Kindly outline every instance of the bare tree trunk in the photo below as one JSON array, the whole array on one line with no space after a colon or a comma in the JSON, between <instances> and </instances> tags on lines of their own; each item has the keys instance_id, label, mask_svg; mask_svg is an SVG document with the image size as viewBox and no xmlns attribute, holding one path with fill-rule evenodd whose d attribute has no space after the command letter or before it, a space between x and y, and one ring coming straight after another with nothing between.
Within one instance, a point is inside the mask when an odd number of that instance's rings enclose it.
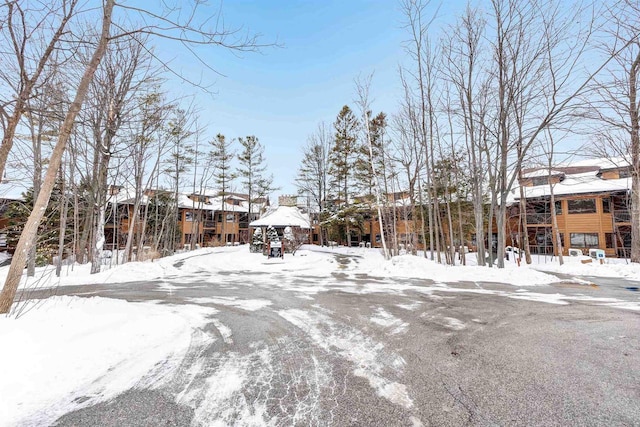
<instances>
[{"instance_id":1,"label":"bare tree trunk","mask_svg":"<svg viewBox=\"0 0 640 427\"><path fill-rule=\"evenodd\" d=\"M374 187L379 226L381 231L381 241L383 248L383 255L387 261L390 257L386 241L384 223L381 206L382 201L381 197L380 184L378 177L378 172L375 165L371 135L369 112L369 89L371 81L371 74L365 82L356 80L356 87L359 99L358 102L360 106L365 126L365 133L369 154L370 165L375 185ZM350 236L348 233L348 241L350 247ZM394 212L394 227L396 222Z\"/></svg>"},{"instance_id":2,"label":"bare tree trunk","mask_svg":"<svg viewBox=\"0 0 640 427\"><path fill-rule=\"evenodd\" d=\"M640 73L640 51L631 65L629 72L629 115L631 127L631 166L632 178L631 201L631 262L640 263L640 113L637 99L638 77Z\"/></svg>"},{"instance_id":3,"label":"bare tree trunk","mask_svg":"<svg viewBox=\"0 0 640 427\"><path fill-rule=\"evenodd\" d=\"M58 252L58 261L56 265L56 276L60 278L62 264L64 253L64 246L66 230L68 209L67 190L65 185L64 174L64 168L61 168L61 174L62 178L61 183L61 198L60 221L59 237Z\"/></svg>"},{"instance_id":4,"label":"bare tree trunk","mask_svg":"<svg viewBox=\"0 0 640 427\"><path fill-rule=\"evenodd\" d=\"M520 217L523 231L522 240L524 248L519 249L524 249L525 255L525 261L528 265L532 263L528 233L528 224L526 208L526 198L523 186L521 185L519 186L520 196L519 208L520 212ZM522 175L521 172L520 170L520 175Z\"/></svg>"},{"instance_id":5,"label":"bare tree trunk","mask_svg":"<svg viewBox=\"0 0 640 427\"><path fill-rule=\"evenodd\" d=\"M55 178L61 163L63 155L73 127L74 121L81 107L90 84L101 60L105 53L109 38L112 13L116 0L105 0L103 14L101 35L94 53L83 75L76 92L75 98L71 105L60 130L59 137L51 156L49 166L46 173L42 188L20 237L4 286L0 295L0 314L9 312L21 278L25 264L27 254L32 244L50 198L55 182Z\"/></svg>"},{"instance_id":6,"label":"bare tree trunk","mask_svg":"<svg viewBox=\"0 0 640 427\"><path fill-rule=\"evenodd\" d=\"M563 255L563 248L560 230L559 230L555 205L554 185L550 182L549 184L550 190L551 215L552 221L552 228L554 236L556 243L556 247L558 256L559 264L562 265L564 264Z\"/></svg>"}]
</instances>

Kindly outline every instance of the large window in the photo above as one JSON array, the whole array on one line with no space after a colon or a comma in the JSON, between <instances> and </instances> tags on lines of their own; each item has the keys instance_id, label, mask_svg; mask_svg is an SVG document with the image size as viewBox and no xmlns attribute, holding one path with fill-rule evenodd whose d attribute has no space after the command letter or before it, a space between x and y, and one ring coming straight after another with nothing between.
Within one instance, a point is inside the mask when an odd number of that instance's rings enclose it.
<instances>
[{"instance_id":1,"label":"large window","mask_svg":"<svg viewBox=\"0 0 640 427\"><path fill-rule=\"evenodd\" d=\"M606 197L602 199L603 214L604 213L610 213L611 211L611 202L610 198Z\"/></svg>"},{"instance_id":2,"label":"large window","mask_svg":"<svg viewBox=\"0 0 640 427\"><path fill-rule=\"evenodd\" d=\"M571 247L586 248L594 248L599 246L599 241L597 233L570 233L570 243Z\"/></svg>"},{"instance_id":3,"label":"large window","mask_svg":"<svg viewBox=\"0 0 640 427\"><path fill-rule=\"evenodd\" d=\"M596 213L596 199L578 199L576 200L567 200L568 210L568 214L577 214Z\"/></svg>"}]
</instances>

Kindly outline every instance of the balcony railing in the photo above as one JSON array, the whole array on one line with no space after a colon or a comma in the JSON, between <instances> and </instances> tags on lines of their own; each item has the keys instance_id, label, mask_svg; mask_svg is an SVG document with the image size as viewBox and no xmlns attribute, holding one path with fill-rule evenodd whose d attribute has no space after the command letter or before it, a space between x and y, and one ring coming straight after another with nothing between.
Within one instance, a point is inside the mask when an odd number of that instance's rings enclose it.
<instances>
[{"instance_id":1,"label":"balcony railing","mask_svg":"<svg viewBox=\"0 0 640 427\"><path fill-rule=\"evenodd\" d=\"M216 222L211 220L205 220L203 224L203 227L206 228L216 228Z\"/></svg>"},{"instance_id":2,"label":"balcony railing","mask_svg":"<svg viewBox=\"0 0 640 427\"><path fill-rule=\"evenodd\" d=\"M616 211L613 216L614 220L614 222L630 222L631 220L631 216L630 212L619 211L621 212Z\"/></svg>"},{"instance_id":3,"label":"balcony railing","mask_svg":"<svg viewBox=\"0 0 640 427\"><path fill-rule=\"evenodd\" d=\"M549 213L536 213L532 214L530 213L528 214L527 215L527 223L530 224L551 224L551 214Z\"/></svg>"}]
</instances>

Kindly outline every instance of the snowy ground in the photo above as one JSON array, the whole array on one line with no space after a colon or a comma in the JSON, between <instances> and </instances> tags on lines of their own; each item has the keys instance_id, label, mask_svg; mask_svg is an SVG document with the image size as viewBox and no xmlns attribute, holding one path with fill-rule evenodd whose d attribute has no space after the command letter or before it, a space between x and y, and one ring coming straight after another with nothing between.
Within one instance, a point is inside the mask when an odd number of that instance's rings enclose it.
<instances>
[{"instance_id":1,"label":"snowy ground","mask_svg":"<svg viewBox=\"0 0 640 427\"><path fill-rule=\"evenodd\" d=\"M271 415L267 400L256 399L257 405L245 401L240 392L250 383L259 391L261 382L273 377L273 359L283 357L262 343L246 338L251 351L243 355L226 354L208 368L197 360L184 368L185 356L216 342L231 348L243 341L237 327L250 318L232 326L226 318L269 310L302 333L318 351L334 355L345 363L352 376L363 379L379 398L405 411L410 422L419 426L423 417L410 386L400 380L407 362L402 355L389 350L364 330L345 326L332 317L336 308L320 307L321 293L332 291L355 295L392 295L400 299L393 307L376 305L368 315L369 326L397 340L415 332L417 319L445 330L447 334L469 331L484 320L463 318L454 312L422 311L425 304L414 295L423 295L436 305L455 295L478 295L560 305L589 304L634 312L640 311L640 301L634 293L621 299L615 293L604 297L578 292L558 292L546 285L562 281L554 273L573 276L572 283L580 283L580 276L619 278L640 282L640 267L611 259L603 265L565 258L565 266L541 257L531 266L519 266L511 260L504 269L471 266L444 266L417 256L404 255L385 262L379 250L360 248L305 248L282 260L249 253L246 247L203 249L151 262L120 265L89 276L87 266L66 266L60 279L55 277L51 268L38 270L37 279L26 280L22 287L26 296L37 296L38 300L18 303L12 317L0 317L0 338L4 349L0 354L0 366L12 368L0 375L0 426L50 424L68 412L111 400L129 389L177 387L176 403L193 408L193 425L224 425L234 421L241 425L282 424L284 418ZM109 295L109 288L132 282L154 284L149 296L134 298L126 296L103 297L53 296L43 299L43 289L78 289L77 295L91 295L91 284ZM303 369L315 372L314 385L335 388L333 370L314 352ZM321 408L307 389L305 399L296 402L296 413L286 420L292 423L308 423ZM278 301L267 289L279 289L306 305L298 307ZM195 293L186 297L178 296L184 287ZM0 268L0 280L4 280L8 267ZM261 292L247 285L258 281ZM213 283L217 285L215 293L206 287ZM474 264L475 257L469 253L468 264ZM205 380L201 375L215 369ZM216 334L206 332L209 324Z\"/></svg>"}]
</instances>

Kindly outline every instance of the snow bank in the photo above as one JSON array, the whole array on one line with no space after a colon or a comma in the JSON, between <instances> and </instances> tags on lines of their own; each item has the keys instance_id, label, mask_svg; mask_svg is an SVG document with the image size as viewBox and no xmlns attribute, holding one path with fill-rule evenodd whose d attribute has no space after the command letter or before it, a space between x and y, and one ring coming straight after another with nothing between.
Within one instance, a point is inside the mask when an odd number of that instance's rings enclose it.
<instances>
[{"instance_id":1,"label":"snow bank","mask_svg":"<svg viewBox=\"0 0 640 427\"><path fill-rule=\"evenodd\" d=\"M607 277L624 278L629 280L640 281L640 264L627 262L629 260L611 258L604 260L603 265L595 260L585 264L580 261L584 260L588 261L592 259L588 257L563 257L564 263L561 267L558 262L548 263L533 265L535 269L548 272L555 272L570 275L584 276Z\"/></svg>"},{"instance_id":2,"label":"snow bank","mask_svg":"<svg viewBox=\"0 0 640 427\"><path fill-rule=\"evenodd\" d=\"M394 257L386 262L380 253L378 257L368 255L363 262L367 265L367 271L370 275L388 277L424 278L440 282L457 282L461 281L482 282L498 282L510 284L517 286L532 286L548 284L559 281L557 277L532 269L524 265L519 267L514 264L507 264L504 269L493 268L478 266L464 266L460 265L452 266L442 265L421 256L405 255Z\"/></svg>"},{"instance_id":3,"label":"snow bank","mask_svg":"<svg viewBox=\"0 0 640 427\"><path fill-rule=\"evenodd\" d=\"M0 366L4 367L0 383L0 425L49 425L64 413L111 398L135 385L144 377L152 373L157 378L163 378L180 363L190 343L192 330L203 324L209 310L196 306L177 307L150 303L132 303L104 298L52 297L18 318L0 317L0 340L3 344L3 350L0 354ZM171 363L157 365L166 359Z\"/></svg>"}]
</instances>

